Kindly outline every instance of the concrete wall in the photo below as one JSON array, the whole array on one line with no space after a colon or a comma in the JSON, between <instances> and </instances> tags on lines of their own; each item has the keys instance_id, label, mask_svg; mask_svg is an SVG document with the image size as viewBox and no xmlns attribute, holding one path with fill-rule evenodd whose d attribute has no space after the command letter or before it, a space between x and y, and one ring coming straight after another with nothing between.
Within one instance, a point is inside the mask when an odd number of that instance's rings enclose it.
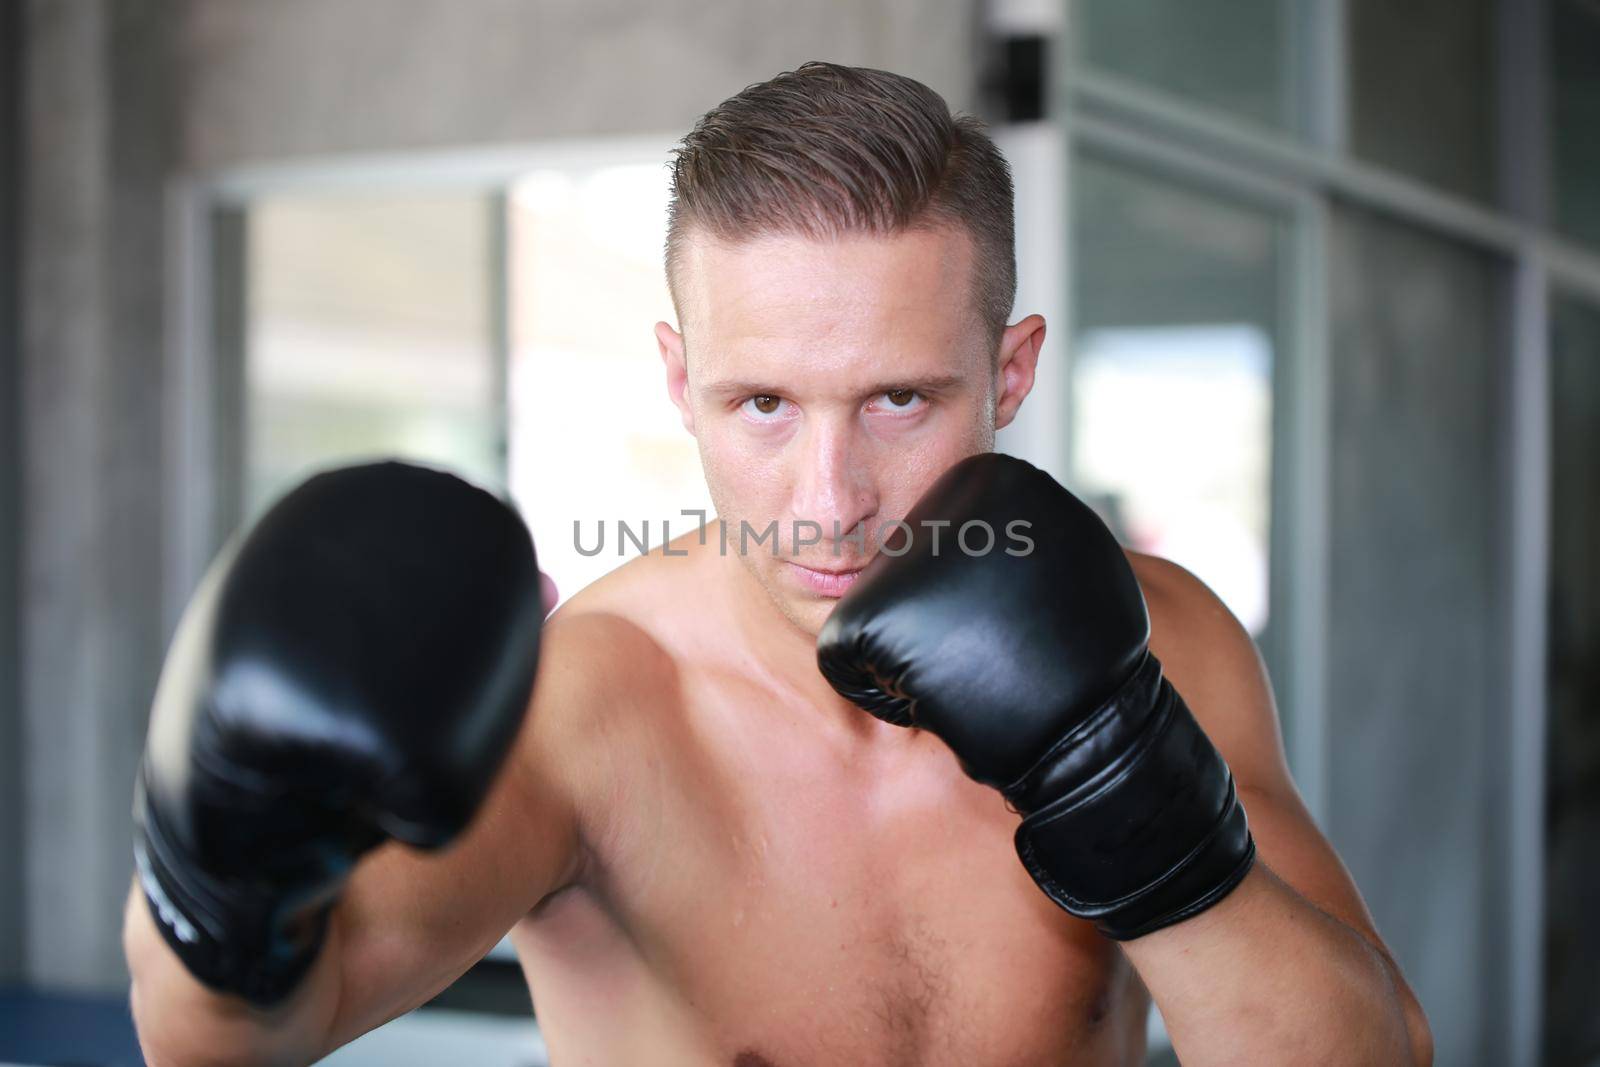
<instances>
[{"instance_id":1,"label":"concrete wall","mask_svg":"<svg viewBox=\"0 0 1600 1067\"><path fill-rule=\"evenodd\" d=\"M22 844L20 725L17 700L17 544L18 484L16 459L20 442L17 365L20 249L18 239L18 187L22 162L19 149L21 109L21 9L15 4L0 5L0 857L19 857ZM22 864L8 861L0 864L0 988L17 980L21 971Z\"/></svg>"},{"instance_id":2,"label":"concrete wall","mask_svg":"<svg viewBox=\"0 0 1600 1067\"><path fill-rule=\"evenodd\" d=\"M128 805L150 699L167 635L161 622L164 494L173 490L162 460L165 323L163 197L170 178L249 163L603 134L683 132L701 112L746 85L815 57L885 67L923 78L963 108L976 97L974 0L660 0L650 3L573 0L33 0L25 8L27 110L23 132L27 210L22 365L23 537L21 723L0 704L0 753L10 731L21 736L22 833L26 906L20 908L0 875L0 931L24 929L23 978L42 987L111 990L125 981L117 933L130 870Z\"/></svg>"},{"instance_id":3,"label":"concrete wall","mask_svg":"<svg viewBox=\"0 0 1600 1067\"><path fill-rule=\"evenodd\" d=\"M162 88L162 11L155 2L34 2L27 7L23 374L23 610L22 669L26 908L24 962L27 979L44 986L87 988L115 985L120 975L119 912L131 865L127 841L130 788L164 635L160 632L161 366L160 228L167 110Z\"/></svg>"},{"instance_id":4,"label":"concrete wall","mask_svg":"<svg viewBox=\"0 0 1600 1067\"><path fill-rule=\"evenodd\" d=\"M698 115L744 86L814 58L888 68L927 81L957 107L967 107L977 88L972 56L977 21L972 0L517 0L178 0L175 21L182 77L181 164L199 170L255 161L353 152L523 141L536 138L686 130Z\"/></svg>"}]
</instances>

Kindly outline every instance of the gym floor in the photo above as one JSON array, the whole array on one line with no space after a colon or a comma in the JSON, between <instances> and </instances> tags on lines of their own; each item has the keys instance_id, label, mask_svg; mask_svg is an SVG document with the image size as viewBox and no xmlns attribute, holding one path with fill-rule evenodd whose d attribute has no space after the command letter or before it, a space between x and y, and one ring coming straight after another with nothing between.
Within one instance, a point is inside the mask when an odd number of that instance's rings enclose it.
<instances>
[{"instance_id":1,"label":"gym floor","mask_svg":"<svg viewBox=\"0 0 1600 1067\"><path fill-rule=\"evenodd\" d=\"M443 1063L470 1063L480 1067L547 1067L548 1057L536 1024L530 1020L426 1007L379 1028L322 1061L331 1067L427 1067ZM80 997L52 996L0 992L0 1067L142 1067L143 1062L125 999L118 997Z\"/></svg>"}]
</instances>

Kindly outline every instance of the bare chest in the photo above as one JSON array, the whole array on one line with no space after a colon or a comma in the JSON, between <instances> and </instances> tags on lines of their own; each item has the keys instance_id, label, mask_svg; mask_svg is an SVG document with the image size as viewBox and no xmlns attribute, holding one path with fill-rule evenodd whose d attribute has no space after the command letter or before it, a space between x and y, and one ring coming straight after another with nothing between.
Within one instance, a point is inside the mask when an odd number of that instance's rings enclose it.
<instances>
[{"instance_id":1,"label":"bare chest","mask_svg":"<svg viewBox=\"0 0 1600 1067\"><path fill-rule=\"evenodd\" d=\"M1030 882L1011 849L1015 819L992 792L967 780L935 740L890 761L849 764L795 736L772 743L717 735L727 742L679 759L658 754L634 797L635 815L608 843L601 881L541 916L525 941L535 997L554 1054L565 1040L593 1051L621 1024L651 1035L654 1062L675 1062L662 1049L682 1050L681 1061L771 1067L818 1063L999 1065L1137 1062L1147 1000L1116 947L1055 908ZM594 999L609 1001L609 1035L602 1034ZM592 992L583 1002L568 994L576 988Z\"/></svg>"}]
</instances>

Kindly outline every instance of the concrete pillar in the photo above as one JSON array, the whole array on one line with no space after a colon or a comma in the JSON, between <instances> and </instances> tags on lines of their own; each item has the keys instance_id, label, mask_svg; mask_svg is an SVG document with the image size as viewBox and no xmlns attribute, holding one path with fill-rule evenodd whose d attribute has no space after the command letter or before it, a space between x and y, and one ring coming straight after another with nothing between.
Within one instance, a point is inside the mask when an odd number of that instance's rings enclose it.
<instances>
[{"instance_id":1,"label":"concrete pillar","mask_svg":"<svg viewBox=\"0 0 1600 1067\"><path fill-rule=\"evenodd\" d=\"M25 9L24 234L22 373L22 613L21 656L25 922L22 965L28 982L42 988L112 990L123 983L119 907L131 869L128 805L162 641L159 622L161 455L161 186L166 157L162 5L155 0L35 0Z\"/></svg>"},{"instance_id":2,"label":"concrete pillar","mask_svg":"<svg viewBox=\"0 0 1600 1067\"><path fill-rule=\"evenodd\" d=\"M20 444L17 367L19 295L18 186L23 162L19 148L21 108L21 10L16 4L0 4L0 987L15 983L21 978L22 942L22 843L20 731L17 678L17 536L19 524L18 453Z\"/></svg>"}]
</instances>

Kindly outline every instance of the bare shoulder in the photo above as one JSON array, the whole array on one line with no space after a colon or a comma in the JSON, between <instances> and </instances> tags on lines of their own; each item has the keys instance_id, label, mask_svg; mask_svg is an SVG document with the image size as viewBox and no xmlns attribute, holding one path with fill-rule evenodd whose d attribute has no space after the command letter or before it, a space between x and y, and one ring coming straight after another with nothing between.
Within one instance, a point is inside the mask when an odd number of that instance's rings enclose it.
<instances>
[{"instance_id":1,"label":"bare shoulder","mask_svg":"<svg viewBox=\"0 0 1600 1067\"><path fill-rule=\"evenodd\" d=\"M541 641L540 664L530 710L526 752L549 772L566 778L593 761L599 747L614 744L620 733L670 709L679 667L670 649L634 613L579 594L546 621Z\"/></svg>"},{"instance_id":2,"label":"bare shoulder","mask_svg":"<svg viewBox=\"0 0 1600 1067\"><path fill-rule=\"evenodd\" d=\"M682 675L693 644L683 637L694 621L689 559L662 556L661 549L627 563L576 593L546 621L541 641L539 671L520 751L529 774L549 783L570 802L582 835L592 843L607 832L637 759L661 757L677 744L683 733L684 705Z\"/></svg>"},{"instance_id":3,"label":"bare shoulder","mask_svg":"<svg viewBox=\"0 0 1600 1067\"><path fill-rule=\"evenodd\" d=\"M603 616L630 623L644 633L653 634L664 647L674 644L677 636L693 621L700 605L715 551L709 544L702 544L700 531L692 531L622 565L575 593L552 618Z\"/></svg>"},{"instance_id":4,"label":"bare shoulder","mask_svg":"<svg viewBox=\"0 0 1600 1067\"><path fill-rule=\"evenodd\" d=\"M620 566L577 592L546 621L542 664L551 660L565 683L598 686L614 697L625 696L628 690L651 690L675 669L675 658L681 654L681 634L694 622L696 578L705 570L701 554L682 547L696 538L693 533Z\"/></svg>"},{"instance_id":5,"label":"bare shoulder","mask_svg":"<svg viewBox=\"0 0 1600 1067\"><path fill-rule=\"evenodd\" d=\"M1209 587L1191 572L1171 560L1128 550L1127 556L1144 593L1151 620L1150 650L1161 662L1166 675L1235 772L1242 786L1272 789L1288 786L1288 774L1272 687L1258 649L1247 630Z\"/></svg>"},{"instance_id":6,"label":"bare shoulder","mask_svg":"<svg viewBox=\"0 0 1600 1067\"><path fill-rule=\"evenodd\" d=\"M1248 635L1219 597L1199 578L1181 565L1164 558L1130 550L1124 550L1144 593L1151 617L1154 643L1156 630L1162 630L1162 637L1179 638L1169 643L1191 646L1195 652L1207 649L1214 651L1240 637L1249 640ZM1182 648L1167 648L1168 653L1183 652Z\"/></svg>"}]
</instances>

